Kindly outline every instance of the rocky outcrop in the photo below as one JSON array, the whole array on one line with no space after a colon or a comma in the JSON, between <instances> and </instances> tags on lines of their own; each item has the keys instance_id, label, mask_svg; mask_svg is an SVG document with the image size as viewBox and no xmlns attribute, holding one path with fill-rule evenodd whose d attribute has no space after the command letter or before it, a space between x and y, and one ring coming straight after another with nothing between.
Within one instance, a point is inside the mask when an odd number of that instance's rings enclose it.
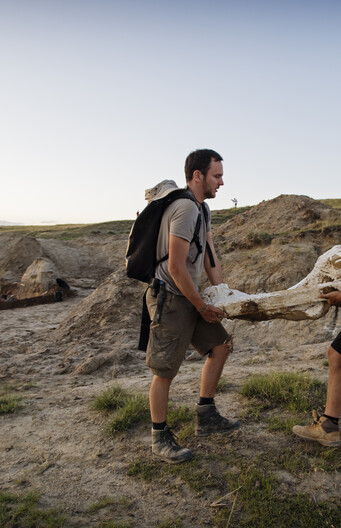
<instances>
[{"instance_id":1,"label":"rocky outcrop","mask_svg":"<svg viewBox=\"0 0 341 528\"><path fill-rule=\"evenodd\" d=\"M121 271L112 274L90 295L85 298L66 318L54 333L58 340L68 341L75 339L93 338L99 341L102 336L106 336L113 343L119 340L122 343L127 337L132 328L137 331L137 327L139 327L142 308L142 299L145 286L138 282L127 278L125 271Z\"/></svg>"},{"instance_id":2,"label":"rocky outcrop","mask_svg":"<svg viewBox=\"0 0 341 528\"><path fill-rule=\"evenodd\" d=\"M29 236L5 235L1 237L1 245L6 251L0 251L0 279L5 282L18 282L20 279L23 273L32 262L43 255L43 251L39 241Z\"/></svg>"},{"instance_id":3,"label":"rocky outcrop","mask_svg":"<svg viewBox=\"0 0 341 528\"><path fill-rule=\"evenodd\" d=\"M41 295L56 286L56 280L60 275L54 264L51 260L40 257L33 261L31 265L27 268L22 277L20 286L17 290L15 297L19 299Z\"/></svg>"},{"instance_id":4,"label":"rocky outcrop","mask_svg":"<svg viewBox=\"0 0 341 528\"><path fill-rule=\"evenodd\" d=\"M335 245L341 244L341 210L332 208L306 196L282 195L271 200L265 201L243 212L239 212L232 218L212 229L215 246L223 268L224 280L230 287L251 294L283 290L297 283L310 273L318 257ZM202 286L208 286L207 282Z\"/></svg>"}]
</instances>

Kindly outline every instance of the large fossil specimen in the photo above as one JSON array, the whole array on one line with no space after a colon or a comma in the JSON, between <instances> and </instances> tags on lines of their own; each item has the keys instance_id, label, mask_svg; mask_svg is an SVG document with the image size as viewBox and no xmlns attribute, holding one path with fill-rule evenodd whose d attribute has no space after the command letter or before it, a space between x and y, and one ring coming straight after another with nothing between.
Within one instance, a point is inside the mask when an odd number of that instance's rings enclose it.
<instances>
[{"instance_id":1,"label":"large fossil specimen","mask_svg":"<svg viewBox=\"0 0 341 528\"><path fill-rule=\"evenodd\" d=\"M293 320L317 319L325 315L330 307L327 301L319 297L319 293L327 293L334 290L341 290L341 245L336 245L319 257L312 271L300 282L286 290L249 295L241 291L230 289L226 283L206 288L203 293L203 297L206 303L211 304L222 309L228 314L228 318L233 319L237 318L258 321L279 318Z\"/></svg>"}]
</instances>

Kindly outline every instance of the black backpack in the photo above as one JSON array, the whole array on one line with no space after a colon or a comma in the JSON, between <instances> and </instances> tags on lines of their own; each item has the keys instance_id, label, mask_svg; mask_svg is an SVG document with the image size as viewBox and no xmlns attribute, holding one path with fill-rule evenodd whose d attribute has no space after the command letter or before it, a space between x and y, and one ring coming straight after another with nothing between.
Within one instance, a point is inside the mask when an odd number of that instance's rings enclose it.
<instances>
[{"instance_id":1,"label":"black backpack","mask_svg":"<svg viewBox=\"0 0 341 528\"><path fill-rule=\"evenodd\" d=\"M168 254L158 261L156 258L156 251L158 238L162 217L165 210L173 201L182 198L190 199L195 202L195 198L184 189L176 189L164 197L151 201L139 215L135 221L130 232L126 254L126 269L128 277L133 278L148 283L155 275L155 270L157 265L168 258ZM201 222L201 216L199 212L192 242L195 242L198 252L196 259L203 252L199 239L199 234ZM203 209L206 225L208 221L208 213L205 202L203 204Z\"/></svg>"},{"instance_id":2,"label":"black backpack","mask_svg":"<svg viewBox=\"0 0 341 528\"><path fill-rule=\"evenodd\" d=\"M132 278L148 283L155 277L155 271L156 267L159 263L168 259L168 254L158 261L156 257L157 243L162 217L165 210L173 201L182 198L190 199L195 202L195 198L184 189L176 189L164 197L151 201L139 215L136 219L130 232L126 254L126 269L128 277ZM143 304L140 334L138 349L146 351L149 338L150 319L146 303L146 291L143 298ZM201 223L201 215L199 212L192 241L195 243L198 251L195 261L203 251L199 239L199 234ZM207 242L206 247L210 260L211 266L216 267L211 249ZM206 226L208 222L208 212L206 204L203 202L203 209Z\"/></svg>"}]
</instances>

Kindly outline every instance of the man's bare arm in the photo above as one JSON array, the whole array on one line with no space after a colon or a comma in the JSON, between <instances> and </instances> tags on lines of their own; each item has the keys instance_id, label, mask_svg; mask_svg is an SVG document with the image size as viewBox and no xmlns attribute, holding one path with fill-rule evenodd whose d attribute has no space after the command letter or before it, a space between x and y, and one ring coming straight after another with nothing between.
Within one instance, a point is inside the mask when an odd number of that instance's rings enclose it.
<instances>
[{"instance_id":1,"label":"man's bare arm","mask_svg":"<svg viewBox=\"0 0 341 528\"><path fill-rule=\"evenodd\" d=\"M215 267L211 267L208 251L205 252L204 265L207 276L212 285L217 285L223 283L223 278L221 265L215 251L213 240L211 232L207 232L207 242L210 246L215 263Z\"/></svg>"},{"instance_id":2,"label":"man's bare arm","mask_svg":"<svg viewBox=\"0 0 341 528\"><path fill-rule=\"evenodd\" d=\"M195 307L201 314L204 319L208 322L220 322L220 320L227 315L221 310L209 304L202 312L202 310L205 306L205 302L204 302L195 286L186 266L186 262L188 255L190 246L189 242L179 237L170 235L169 248L169 255L168 270L178 288L182 293Z\"/></svg>"}]
</instances>

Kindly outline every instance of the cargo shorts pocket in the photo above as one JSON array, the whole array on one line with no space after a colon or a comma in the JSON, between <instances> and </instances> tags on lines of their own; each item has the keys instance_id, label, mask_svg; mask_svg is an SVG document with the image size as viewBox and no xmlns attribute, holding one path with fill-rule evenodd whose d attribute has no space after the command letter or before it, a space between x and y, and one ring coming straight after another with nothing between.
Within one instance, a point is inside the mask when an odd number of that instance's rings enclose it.
<instances>
[{"instance_id":1,"label":"cargo shorts pocket","mask_svg":"<svg viewBox=\"0 0 341 528\"><path fill-rule=\"evenodd\" d=\"M151 331L146 357L146 365L159 375L165 377L173 377L179 369L182 360L178 358L179 337L164 336L162 337L158 336L157 328L154 328L154 331Z\"/></svg>"},{"instance_id":2,"label":"cargo shorts pocket","mask_svg":"<svg viewBox=\"0 0 341 528\"><path fill-rule=\"evenodd\" d=\"M179 346L180 338L179 333L178 316L175 305L176 301L175 297L167 292L166 299L164 304L160 323L155 322L156 301L152 300L149 305L152 322L150 328L150 333L146 357L146 363L155 373L164 377L174 377L180 366L182 359L182 355Z\"/></svg>"}]
</instances>

